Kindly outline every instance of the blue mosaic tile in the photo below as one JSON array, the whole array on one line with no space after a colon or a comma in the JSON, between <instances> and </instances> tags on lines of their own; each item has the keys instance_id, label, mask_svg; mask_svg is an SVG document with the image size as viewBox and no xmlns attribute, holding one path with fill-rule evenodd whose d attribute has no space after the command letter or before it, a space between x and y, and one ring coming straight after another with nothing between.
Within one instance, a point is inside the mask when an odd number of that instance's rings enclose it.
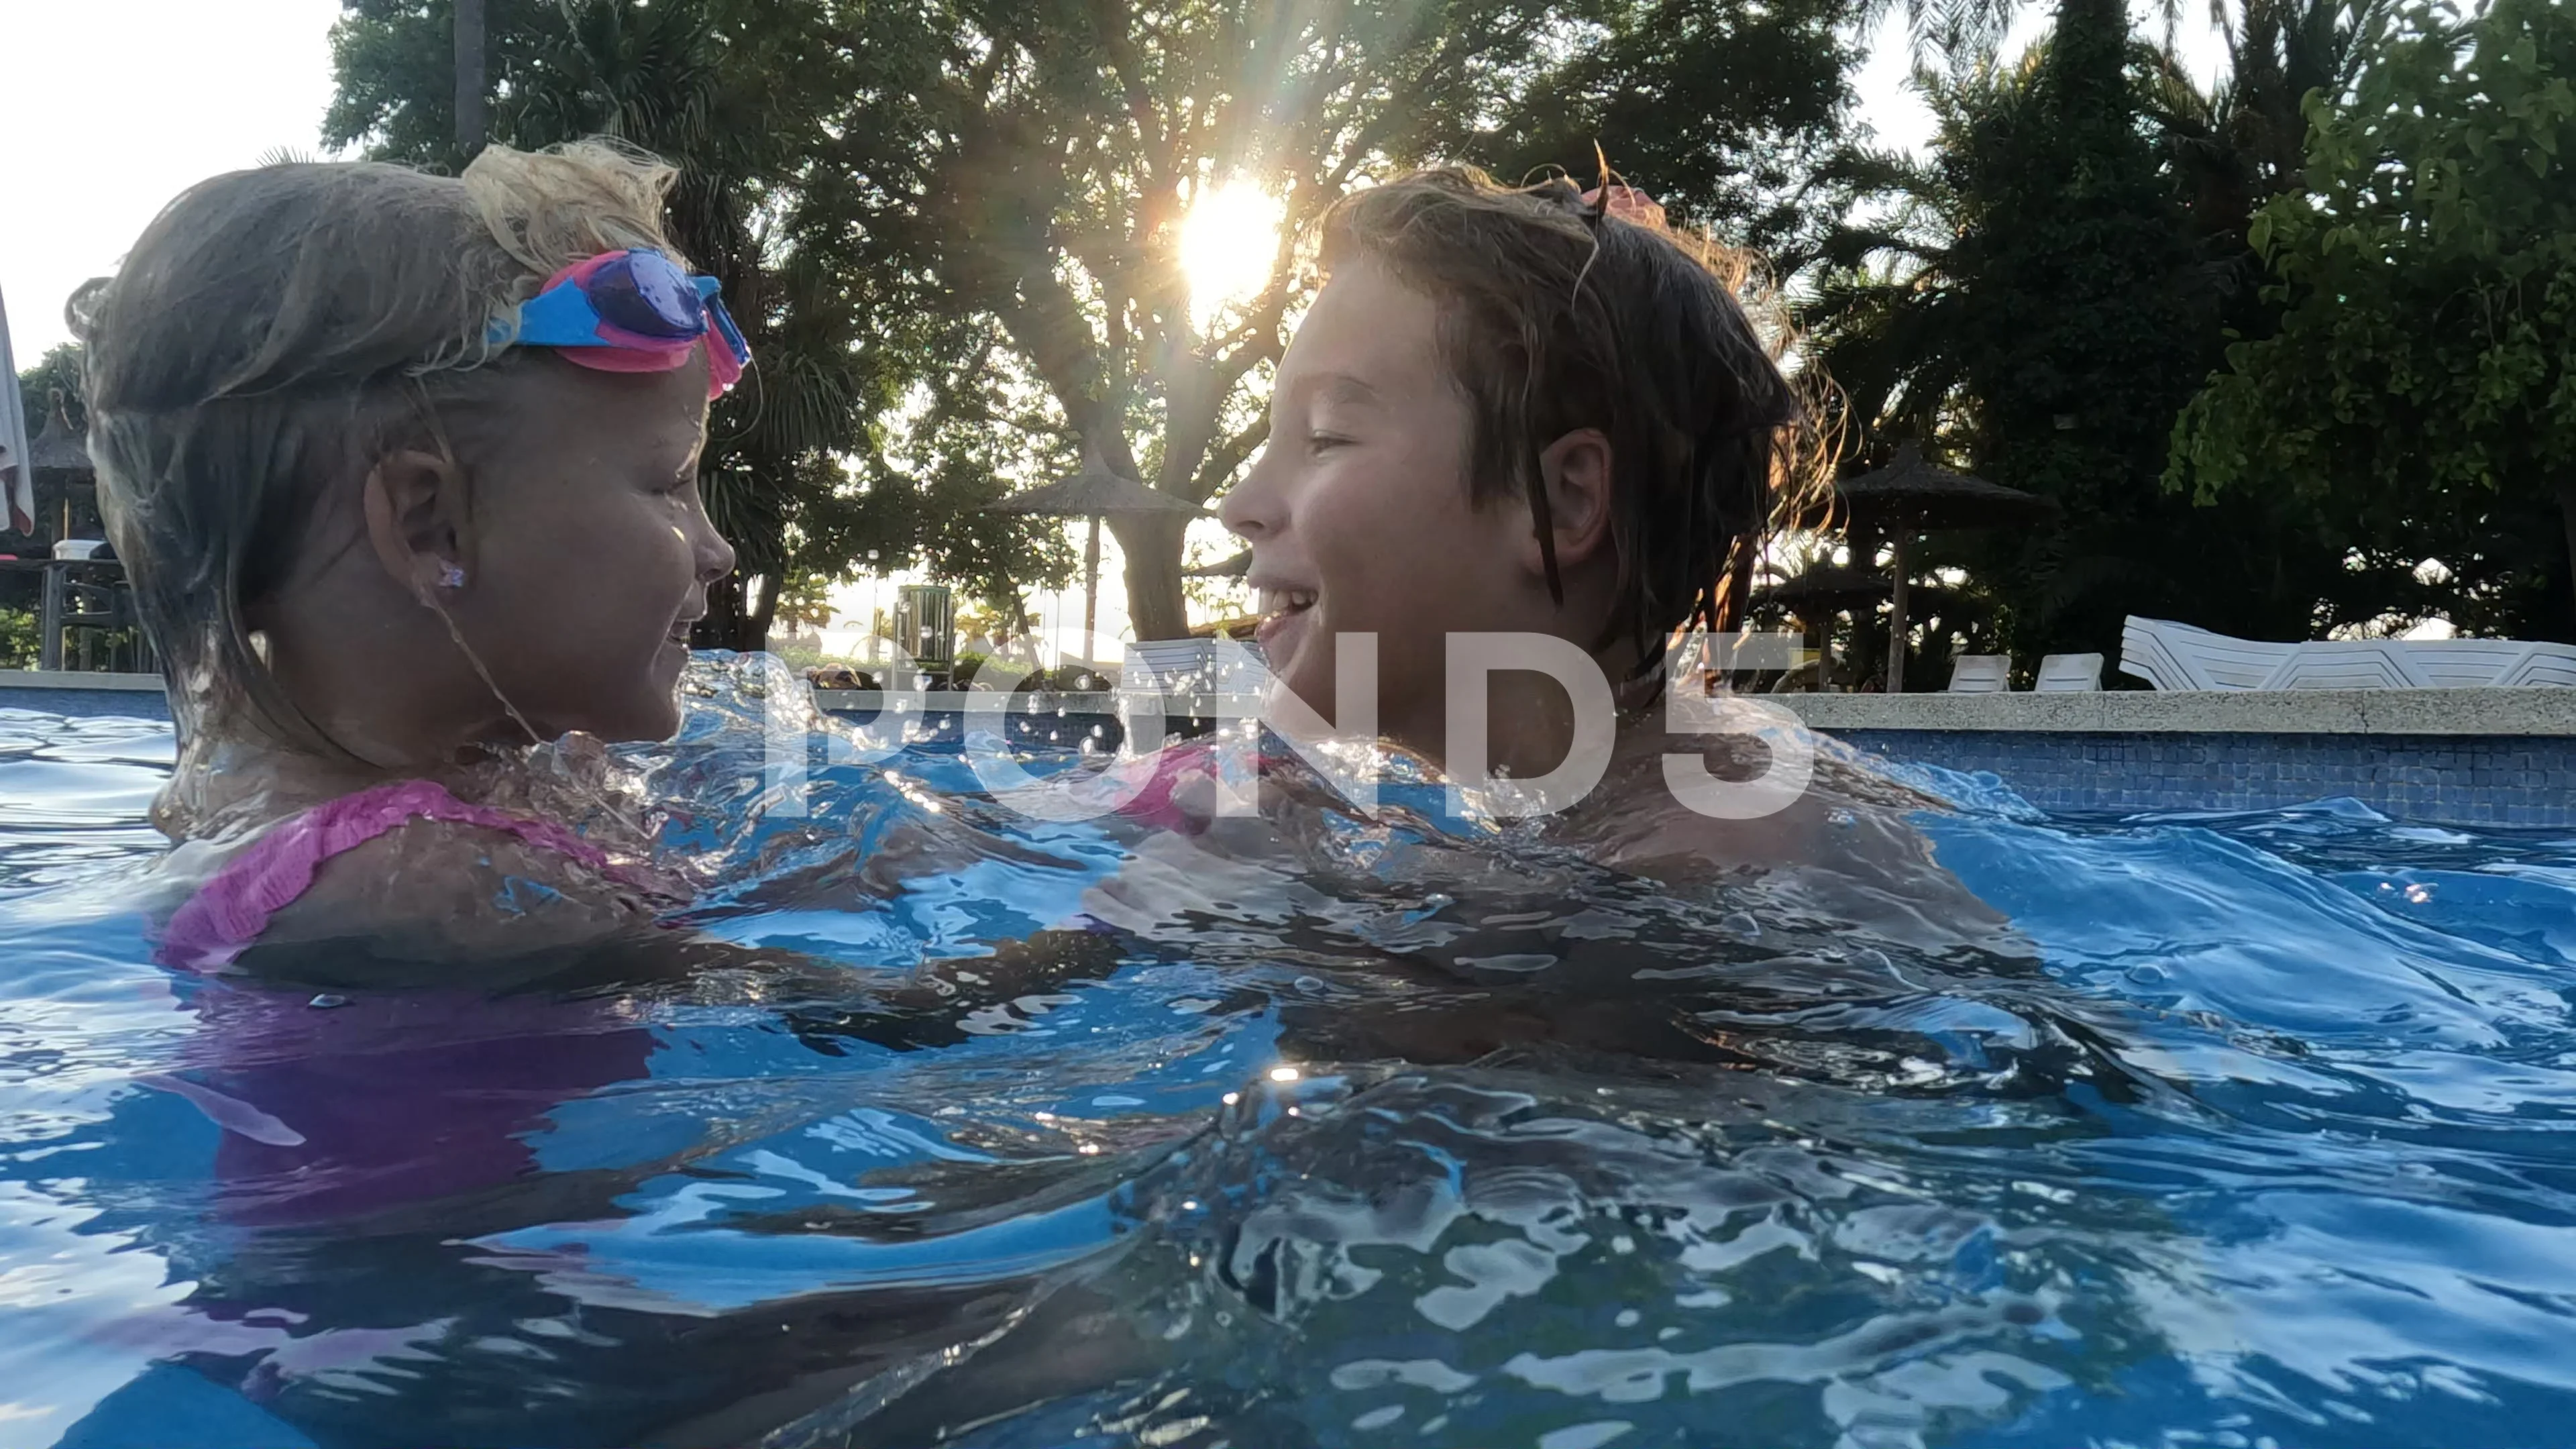
<instances>
[{"instance_id":1,"label":"blue mosaic tile","mask_svg":"<svg viewBox=\"0 0 2576 1449\"><path fill-rule=\"evenodd\" d=\"M1853 730L1842 734L1851 744L1883 755L1965 771L1989 771L2034 805L2051 810L2263 810L2347 796L2397 818L2444 824L2519 824L2554 827L2576 824L2576 739L2249 734L2165 735L2056 734L1991 731Z\"/></svg>"}]
</instances>

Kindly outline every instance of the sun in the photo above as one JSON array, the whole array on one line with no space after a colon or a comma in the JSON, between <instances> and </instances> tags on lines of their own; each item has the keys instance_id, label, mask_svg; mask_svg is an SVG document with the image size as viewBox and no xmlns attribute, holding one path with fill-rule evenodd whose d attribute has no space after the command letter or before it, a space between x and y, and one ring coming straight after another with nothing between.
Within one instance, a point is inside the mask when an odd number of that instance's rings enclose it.
<instances>
[{"instance_id":1,"label":"sun","mask_svg":"<svg viewBox=\"0 0 2576 1449\"><path fill-rule=\"evenodd\" d=\"M1199 193L1180 229L1179 260L1188 289L1194 324L1203 332L1227 305L1250 298L1270 279L1284 211L1280 201L1247 180L1235 179Z\"/></svg>"}]
</instances>

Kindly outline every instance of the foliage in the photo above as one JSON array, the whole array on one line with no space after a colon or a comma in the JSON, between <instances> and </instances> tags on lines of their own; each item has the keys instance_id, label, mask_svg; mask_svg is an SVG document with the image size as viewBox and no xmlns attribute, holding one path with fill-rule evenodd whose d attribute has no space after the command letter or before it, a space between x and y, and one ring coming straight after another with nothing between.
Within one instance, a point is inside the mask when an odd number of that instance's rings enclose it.
<instances>
[{"instance_id":1,"label":"foliage","mask_svg":"<svg viewBox=\"0 0 2576 1449\"><path fill-rule=\"evenodd\" d=\"M21 371L16 378L26 424L31 437L46 428L56 397L61 399L67 420L74 429L86 429L85 385L80 344L65 342L47 351L34 366Z\"/></svg>"},{"instance_id":2,"label":"foliage","mask_svg":"<svg viewBox=\"0 0 2576 1449\"><path fill-rule=\"evenodd\" d=\"M828 625L834 613L827 594L835 580L808 569L791 567L784 577L772 618L772 627L784 626L790 630L805 628L818 629Z\"/></svg>"},{"instance_id":3,"label":"foliage","mask_svg":"<svg viewBox=\"0 0 2576 1449\"><path fill-rule=\"evenodd\" d=\"M1843 390L1859 467L1878 461L1899 440L1920 439L1970 472L2056 501L2054 527L1934 537L1913 552L1926 572L1948 566L1968 574L1923 642L1927 650L2112 650L2127 613L2174 617L2234 633L2291 638L2372 616L2412 583L2402 571L2349 569L2350 539L2305 500L2249 492L2199 506L2160 487L2171 421L2218 359L2228 322L2255 319L2251 261L2234 238L2256 191L2298 180L2276 163L2282 75L2337 74L2353 33L2367 18L2330 0L2258 3L2235 34L2238 71L2210 98L2191 91L2168 59L2131 41L2121 7L2106 0L2067 0L2050 37L2014 68L1985 63L1920 77L1941 125L1929 163L1881 157L1895 203L1884 221L1834 236L1809 319L1822 360Z\"/></svg>"},{"instance_id":4,"label":"foliage","mask_svg":"<svg viewBox=\"0 0 2576 1449\"><path fill-rule=\"evenodd\" d=\"M809 640L772 640L768 650L791 670L802 671L818 668L836 662L824 653L820 645Z\"/></svg>"},{"instance_id":5,"label":"foliage","mask_svg":"<svg viewBox=\"0 0 2576 1449\"><path fill-rule=\"evenodd\" d=\"M920 359L943 395L981 399L985 425L1040 422L1070 467L1082 454L1195 503L1213 497L1263 444L1267 421L1254 395L1312 281L1293 244L1324 207L1359 179L1422 159L1590 160L1590 146L1543 145L1521 136L1542 117L1566 133L1626 144L1607 122L1652 111L1678 56L1714 77L1730 43L1756 32L1780 37L1763 55L1819 40L1831 54L1830 0L1800 0L1783 19L1749 0L1366 0L1328 7L1266 0L1005 7L950 1L909 7L859 6L845 12L877 82L856 92L827 163L847 173L882 270L925 279L924 301L971 342ZM1265 286L1200 325L1178 260L1183 223L1194 200L1221 185L1250 185L1277 199L1286 219ZM1780 105L1785 82L1692 92L1711 175L1740 173L1763 135L1824 128L1842 94L1838 60L1798 70L1814 93ZM1130 613L1142 638L1183 632L1179 520L1112 519L1126 558ZM1606 74L1591 61L1606 49L1629 57L1634 69Z\"/></svg>"},{"instance_id":6,"label":"foliage","mask_svg":"<svg viewBox=\"0 0 2576 1449\"><path fill-rule=\"evenodd\" d=\"M2310 99L2305 190L2272 200L2254 220L2251 239L2270 268L2266 296L2282 309L2277 333L2229 347L2225 365L2175 427L2169 482L2204 497L2283 489L2316 499L2360 534L2445 565L2454 622L2469 628L2576 639L2576 209L2576 12L2547 0L2500 0L2471 20L2443 6L2413 6L2374 54L2349 105Z\"/></svg>"},{"instance_id":7,"label":"foliage","mask_svg":"<svg viewBox=\"0 0 2576 1449\"><path fill-rule=\"evenodd\" d=\"M2138 55L2145 110L2158 132L2203 262L2221 272L2232 326L2260 319L2266 331L2274 313L2259 297L2262 265L2247 236L2252 216L2271 198L2303 187L2307 97L2314 93L2337 105L2352 93L2372 46L2388 25L2393 0L2249 0L2240 11L2224 14L2228 66L2214 87L2204 95L2172 54L2148 50Z\"/></svg>"},{"instance_id":8,"label":"foliage","mask_svg":"<svg viewBox=\"0 0 2576 1449\"><path fill-rule=\"evenodd\" d=\"M0 669L34 669L39 659L40 630L36 613L30 609L0 608Z\"/></svg>"},{"instance_id":9,"label":"foliage","mask_svg":"<svg viewBox=\"0 0 2576 1449\"><path fill-rule=\"evenodd\" d=\"M980 503L1096 459L1196 503L1221 490L1263 443L1266 417L1254 394L1314 280L1297 262L1296 237L1343 189L1389 167L1435 158L1590 169L1596 140L1644 183L1738 234L1796 230L1788 209L1842 106L1849 49L1834 30L1851 0L1285 0L1104 0L1031 6L968 0L487 0L493 137L525 146L605 130L677 159L688 174L674 205L684 247L725 280L760 357L760 394L725 406L707 481L750 572L827 578L866 551L918 562L999 608L1071 570L1059 524L976 514ZM387 156L454 165L449 0L354 0L335 38L339 88L327 130ZM1224 184L1251 184L1280 200L1287 222L1265 287L1214 318L1193 317L1177 249L1193 200ZM1177 521L1113 520L1129 562L1130 612L1145 637L1182 630Z\"/></svg>"},{"instance_id":10,"label":"foliage","mask_svg":"<svg viewBox=\"0 0 2576 1449\"><path fill-rule=\"evenodd\" d=\"M1804 266L1838 209L1847 159L1841 124L1848 99L1846 77L1861 62L1854 0L1790 0L1755 6L1737 0L1655 0L1603 11L1586 43L1504 105L1442 139L1436 149L1515 178L1553 169L1591 184L1602 161L1665 201L1676 222L1708 226L1733 243L1759 249L1783 275Z\"/></svg>"}]
</instances>

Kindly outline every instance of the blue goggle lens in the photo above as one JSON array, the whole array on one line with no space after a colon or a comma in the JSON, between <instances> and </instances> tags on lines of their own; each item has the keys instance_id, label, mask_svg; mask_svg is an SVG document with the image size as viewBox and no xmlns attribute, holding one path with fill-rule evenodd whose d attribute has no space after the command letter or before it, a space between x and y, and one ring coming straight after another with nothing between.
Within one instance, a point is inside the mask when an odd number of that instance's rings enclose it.
<instances>
[{"instance_id":1,"label":"blue goggle lens","mask_svg":"<svg viewBox=\"0 0 2576 1449\"><path fill-rule=\"evenodd\" d=\"M677 340L701 336L707 328L705 307L690 279L665 257L651 252L630 252L598 270L582 287L583 293L604 322L643 336Z\"/></svg>"}]
</instances>

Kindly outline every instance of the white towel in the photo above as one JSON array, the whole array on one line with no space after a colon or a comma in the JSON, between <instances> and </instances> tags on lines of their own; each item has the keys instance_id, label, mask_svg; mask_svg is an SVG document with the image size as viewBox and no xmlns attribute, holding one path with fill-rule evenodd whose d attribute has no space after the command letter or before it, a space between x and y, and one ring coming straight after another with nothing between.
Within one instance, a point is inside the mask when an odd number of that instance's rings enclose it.
<instances>
[{"instance_id":1,"label":"white towel","mask_svg":"<svg viewBox=\"0 0 2576 1449\"><path fill-rule=\"evenodd\" d=\"M35 528L33 483L28 430L17 380L17 372L9 340L5 300L0 300L0 496L6 499L6 522L11 529L32 534Z\"/></svg>"}]
</instances>

